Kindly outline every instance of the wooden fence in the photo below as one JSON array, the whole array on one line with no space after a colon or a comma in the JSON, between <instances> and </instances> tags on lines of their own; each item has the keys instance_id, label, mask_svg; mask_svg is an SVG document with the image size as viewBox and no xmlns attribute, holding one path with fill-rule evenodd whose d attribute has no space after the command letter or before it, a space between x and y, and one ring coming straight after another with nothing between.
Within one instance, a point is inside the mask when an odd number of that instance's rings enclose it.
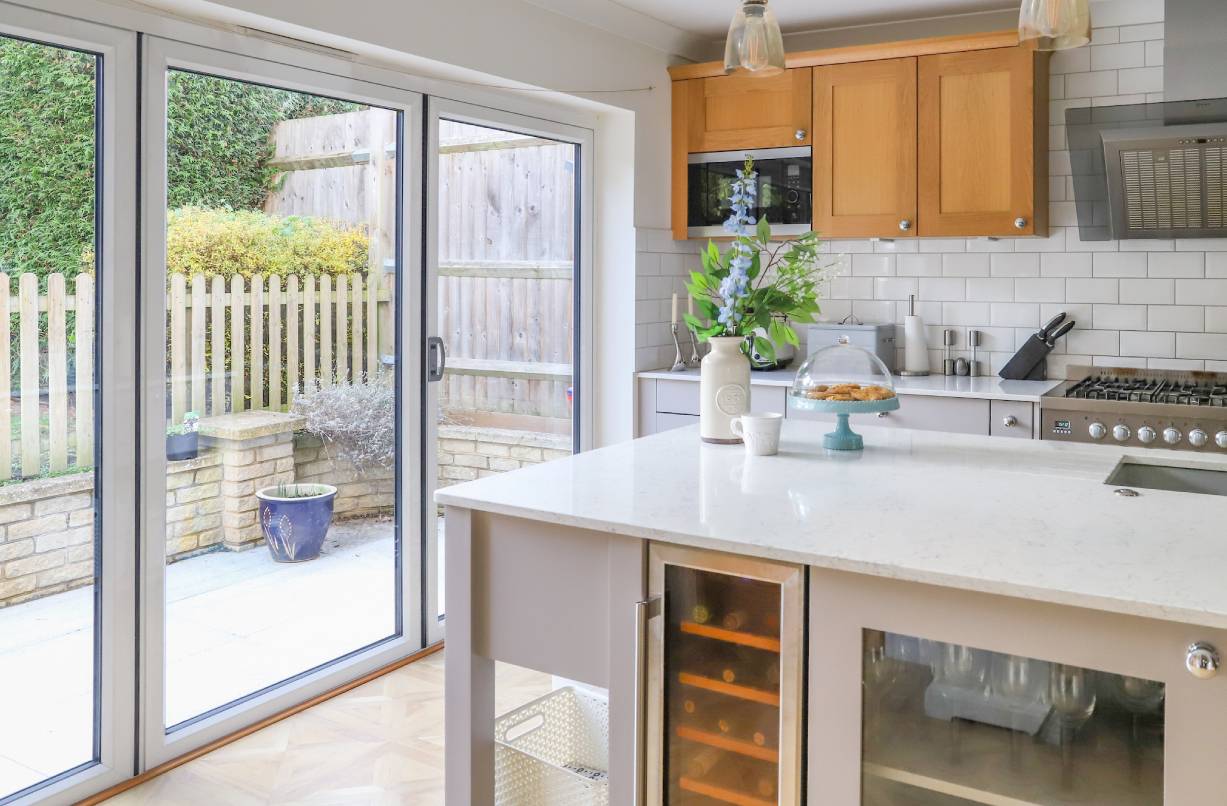
<instances>
[{"instance_id":1,"label":"wooden fence","mask_svg":"<svg viewBox=\"0 0 1227 806\"><path fill-rule=\"evenodd\" d=\"M218 278L171 276L168 283L168 371L171 420L177 424L189 410L202 416L249 409L287 410L295 395L307 389L336 382L360 382L382 366L378 322L391 307L388 292L357 274L332 277L286 277Z\"/></svg>"},{"instance_id":2,"label":"wooden fence","mask_svg":"<svg viewBox=\"0 0 1227 806\"><path fill-rule=\"evenodd\" d=\"M12 479L16 457L21 476L37 476L46 468L54 473L92 464L94 439L93 389L94 381L94 284L92 276L82 275L75 278L73 294L68 293L64 274L48 275L45 294L39 294L39 277L28 273L13 277L0 273L0 343L8 343L9 349L0 352L0 417L0 447L0 480ZM13 378L14 358L17 363L17 378ZM13 406L14 392L18 401L16 413ZM89 390L88 394L77 394L75 390ZM43 366L47 382L43 388Z\"/></svg>"}]
</instances>

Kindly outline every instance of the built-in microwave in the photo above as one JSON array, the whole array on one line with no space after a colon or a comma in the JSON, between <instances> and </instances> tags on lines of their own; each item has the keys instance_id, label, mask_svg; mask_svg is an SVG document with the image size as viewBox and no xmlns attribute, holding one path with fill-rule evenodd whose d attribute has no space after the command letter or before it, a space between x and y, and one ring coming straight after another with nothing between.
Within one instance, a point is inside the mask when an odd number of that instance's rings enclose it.
<instances>
[{"instance_id":1,"label":"built-in microwave","mask_svg":"<svg viewBox=\"0 0 1227 806\"><path fill-rule=\"evenodd\" d=\"M730 215L728 201L729 187L748 156L754 158L754 168L758 175L758 205L753 213L755 221L765 214L775 236L801 235L812 227L812 154L810 146L766 149L697 153L688 156L688 236L694 238L715 237L727 235L723 225Z\"/></svg>"}]
</instances>

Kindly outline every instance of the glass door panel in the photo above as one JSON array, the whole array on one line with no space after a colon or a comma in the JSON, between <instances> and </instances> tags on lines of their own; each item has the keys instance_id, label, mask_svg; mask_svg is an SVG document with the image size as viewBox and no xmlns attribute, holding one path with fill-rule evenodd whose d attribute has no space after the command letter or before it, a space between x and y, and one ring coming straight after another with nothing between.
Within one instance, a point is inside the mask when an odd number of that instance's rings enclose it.
<instances>
[{"instance_id":1,"label":"glass door panel","mask_svg":"<svg viewBox=\"0 0 1227 806\"><path fill-rule=\"evenodd\" d=\"M931 804L943 806L970 803L1085 804L1099 806L1156 806L1163 803L1165 685L1160 682L868 629L863 633L863 803L878 805Z\"/></svg>"},{"instance_id":2,"label":"glass door panel","mask_svg":"<svg viewBox=\"0 0 1227 806\"><path fill-rule=\"evenodd\" d=\"M0 649L0 802L57 798L67 803L115 782L132 770L132 703L133 609L132 495L135 451L119 430L130 435L134 364L130 330L114 324L130 319L134 308L132 187L136 150L123 148L115 135L116 121L134 113L133 101L115 90L135 85L135 35L0 2Z\"/></svg>"},{"instance_id":3,"label":"glass door panel","mask_svg":"<svg viewBox=\"0 0 1227 806\"><path fill-rule=\"evenodd\" d=\"M430 401L434 408L432 489L563 457L578 449L580 429L575 426L579 400L576 364L580 349L578 310L581 258L581 145L555 133L542 121L519 120L483 109L449 119L450 104L430 122L437 157L431 182L433 251L431 331L442 341L435 362L443 368ZM439 572L432 600L438 605L433 634L440 638L438 619L442 618L443 515L441 510L427 519L435 540L428 563ZM493 119L509 118L506 126L480 119L482 110Z\"/></svg>"},{"instance_id":4,"label":"glass door panel","mask_svg":"<svg viewBox=\"0 0 1227 806\"><path fill-rule=\"evenodd\" d=\"M410 345L421 331L421 318L401 297L421 282L418 242L420 199L409 192L421 170L412 157L421 136L419 96L347 75L379 72L338 63L332 73L290 66L302 54L275 46L261 47L269 61L151 37L145 39L145 227L142 421L145 599L143 763L151 767L397 660L421 647L420 484L420 356Z\"/></svg>"}]
</instances>

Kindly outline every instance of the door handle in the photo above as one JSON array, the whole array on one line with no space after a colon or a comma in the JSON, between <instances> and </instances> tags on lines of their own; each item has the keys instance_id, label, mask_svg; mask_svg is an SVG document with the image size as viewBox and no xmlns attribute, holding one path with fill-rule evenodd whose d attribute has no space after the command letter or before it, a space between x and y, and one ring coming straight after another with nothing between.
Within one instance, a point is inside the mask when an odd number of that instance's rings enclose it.
<instances>
[{"instance_id":1,"label":"door handle","mask_svg":"<svg viewBox=\"0 0 1227 806\"><path fill-rule=\"evenodd\" d=\"M648 621L661 613L662 605L661 597L658 596L635 602L635 608L634 680L633 695L634 708L633 733L634 738L632 806L642 806L645 787L643 756L644 756L644 713L645 709L643 680L647 672L645 665Z\"/></svg>"},{"instance_id":2,"label":"door handle","mask_svg":"<svg viewBox=\"0 0 1227 806\"><path fill-rule=\"evenodd\" d=\"M442 338L437 336L429 336L427 340L427 382L437 382L442 380L446 367L446 349Z\"/></svg>"}]
</instances>

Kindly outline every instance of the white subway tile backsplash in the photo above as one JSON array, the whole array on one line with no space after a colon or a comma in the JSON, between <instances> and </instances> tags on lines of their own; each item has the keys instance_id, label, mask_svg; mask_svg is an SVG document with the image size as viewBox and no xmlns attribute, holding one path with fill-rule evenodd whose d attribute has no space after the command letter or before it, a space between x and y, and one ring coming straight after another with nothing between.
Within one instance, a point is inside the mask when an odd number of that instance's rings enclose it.
<instances>
[{"instance_id":1,"label":"white subway tile backsplash","mask_svg":"<svg viewBox=\"0 0 1227 806\"><path fill-rule=\"evenodd\" d=\"M894 255L876 254L853 254L852 259L852 275L857 276L863 276L874 277L895 274L895 259Z\"/></svg>"},{"instance_id":2,"label":"white subway tile backsplash","mask_svg":"<svg viewBox=\"0 0 1227 806\"><path fill-rule=\"evenodd\" d=\"M1014 280L1010 278L968 278L966 282L966 297L968 301L1009 302L1014 301Z\"/></svg>"},{"instance_id":3,"label":"white subway tile backsplash","mask_svg":"<svg viewBox=\"0 0 1227 806\"><path fill-rule=\"evenodd\" d=\"M842 276L834 278L831 282L831 297L835 299L872 299L873 293L873 277L854 277Z\"/></svg>"},{"instance_id":4,"label":"white subway tile backsplash","mask_svg":"<svg viewBox=\"0 0 1227 806\"><path fill-rule=\"evenodd\" d=\"M1072 303L1063 301L1059 303L1042 303L1040 313L1041 323L1045 323L1060 313L1065 313L1067 320L1075 321L1075 330L1093 329L1093 305L1088 303ZM1059 345L1059 349L1065 349Z\"/></svg>"},{"instance_id":5,"label":"white subway tile backsplash","mask_svg":"<svg viewBox=\"0 0 1227 806\"><path fill-rule=\"evenodd\" d=\"M1227 305L1227 279L1219 279L1185 280L1175 280L1175 303L1182 305Z\"/></svg>"},{"instance_id":6,"label":"white subway tile backsplash","mask_svg":"<svg viewBox=\"0 0 1227 806\"><path fill-rule=\"evenodd\" d=\"M1078 49L1057 51L1053 53L1050 62L1050 73L1057 74L1082 73L1091 70L1091 47L1076 48Z\"/></svg>"},{"instance_id":7,"label":"white subway tile backsplash","mask_svg":"<svg viewBox=\"0 0 1227 806\"><path fill-rule=\"evenodd\" d=\"M874 277L874 298L880 300L907 300L909 296L918 294L917 278L891 277Z\"/></svg>"},{"instance_id":8,"label":"white subway tile backsplash","mask_svg":"<svg viewBox=\"0 0 1227 806\"><path fill-rule=\"evenodd\" d=\"M1223 333L1227 333L1227 307L1212 306L1204 309L1205 319L1204 317L1205 330L1208 332ZM1227 360L1227 356L1224 356L1224 360Z\"/></svg>"},{"instance_id":9,"label":"white subway tile backsplash","mask_svg":"<svg viewBox=\"0 0 1227 806\"><path fill-rule=\"evenodd\" d=\"M1210 278L1227 278L1227 252L1207 252L1205 255L1205 277ZM1227 239L1223 239L1226 246L1227 244Z\"/></svg>"},{"instance_id":10,"label":"white subway tile backsplash","mask_svg":"<svg viewBox=\"0 0 1227 806\"><path fill-rule=\"evenodd\" d=\"M1040 255L1036 253L995 253L990 256L990 272L993 277L1038 277L1040 273Z\"/></svg>"},{"instance_id":11,"label":"white subway tile backsplash","mask_svg":"<svg viewBox=\"0 0 1227 806\"><path fill-rule=\"evenodd\" d=\"M1164 0L1095 0L1090 8L1095 25L1106 27L1113 26L1128 26L1149 23L1162 23L1164 19Z\"/></svg>"},{"instance_id":12,"label":"white subway tile backsplash","mask_svg":"<svg viewBox=\"0 0 1227 806\"><path fill-rule=\"evenodd\" d=\"M1175 357L1182 359L1212 359L1221 360L1227 353L1227 334L1211 333L1176 333Z\"/></svg>"},{"instance_id":13,"label":"white subway tile backsplash","mask_svg":"<svg viewBox=\"0 0 1227 806\"><path fill-rule=\"evenodd\" d=\"M895 318L895 303L888 301L866 300L857 299L852 301L852 314L866 323L892 323Z\"/></svg>"},{"instance_id":14,"label":"white subway tile backsplash","mask_svg":"<svg viewBox=\"0 0 1227 806\"><path fill-rule=\"evenodd\" d=\"M1065 281L1060 278L1020 278L1015 280L1015 301L1022 302L1065 302Z\"/></svg>"},{"instance_id":15,"label":"white subway tile backsplash","mask_svg":"<svg viewBox=\"0 0 1227 806\"><path fill-rule=\"evenodd\" d=\"M1037 328L1040 324L1039 304L1035 303L1012 303L993 303L990 307L990 322L993 326L1023 328Z\"/></svg>"},{"instance_id":16,"label":"white subway tile backsplash","mask_svg":"<svg viewBox=\"0 0 1227 806\"><path fill-rule=\"evenodd\" d=\"M1148 41L1146 44L1146 66L1162 66L1164 63L1164 41Z\"/></svg>"},{"instance_id":17,"label":"white subway tile backsplash","mask_svg":"<svg viewBox=\"0 0 1227 806\"><path fill-rule=\"evenodd\" d=\"M918 299L938 301L962 301L966 299L966 280L959 278L927 278L921 277L919 281L919 288Z\"/></svg>"},{"instance_id":18,"label":"white subway tile backsplash","mask_svg":"<svg viewBox=\"0 0 1227 806\"><path fill-rule=\"evenodd\" d=\"M1150 305L1148 309L1147 323L1144 328L1154 331L1171 331L1200 332L1205 330L1205 316L1206 308L1194 305Z\"/></svg>"},{"instance_id":19,"label":"white subway tile backsplash","mask_svg":"<svg viewBox=\"0 0 1227 806\"><path fill-rule=\"evenodd\" d=\"M918 252L923 253L959 253L967 251L966 245L967 243L966 239L950 239L927 238L923 239L918 239Z\"/></svg>"},{"instance_id":20,"label":"white subway tile backsplash","mask_svg":"<svg viewBox=\"0 0 1227 806\"><path fill-rule=\"evenodd\" d=\"M947 277L988 277L990 273L990 261L988 256L983 254L965 253L961 254L947 254L943 256L943 275Z\"/></svg>"},{"instance_id":21,"label":"white subway tile backsplash","mask_svg":"<svg viewBox=\"0 0 1227 806\"><path fill-rule=\"evenodd\" d=\"M1096 304L1093 308L1093 327L1097 329L1120 330L1143 330L1147 328L1147 307L1142 305Z\"/></svg>"},{"instance_id":22,"label":"white subway tile backsplash","mask_svg":"<svg viewBox=\"0 0 1227 806\"><path fill-rule=\"evenodd\" d=\"M1174 285L1176 281L1168 279L1122 279L1119 283L1119 301L1123 304L1170 304L1174 302Z\"/></svg>"},{"instance_id":23,"label":"white subway tile backsplash","mask_svg":"<svg viewBox=\"0 0 1227 806\"><path fill-rule=\"evenodd\" d=\"M1137 67L1129 69L1123 69L1119 71L1118 80L1119 92L1124 93L1144 93L1161 92L1163 88L1163 68L1159 66L1152 67Z\"/></svg>"},{"instance_id":24,"label":"white subway tile backsplash","mask_svg":"<svg viewBox=\"0 0 1227 806\"><path fill-rule=\"evenodd\" d=\"M1143 252L1166 251L1175 251L1174 240L1154 239L1133 239L1131 240L1125 240L1120 242L1120 251L1125 252Z\"/></svg>"},{"instance_id":25,"label":"white subway tile backsplash","mask_svg":"<svg viewBox=\"0 0 1227 806\"><path fill-rule=\"evenodd\" d=\"M1162 278L1199 278L1204 276L1205 270L1205 261L1204 254L1199 252L1152 252L1147 254L1147 273L1149 277Z\"/></svg>"},{"instance_id":26,"label":"white subway tile backsplash","mask_svg":"<svg viewBox=\"0 0 1227 806\"><path fill-rule=\"evenodd\" d=\"M942 273L942 254L915 254L913 255L900 255L897 259L897 272L899 276L910 277L940 277Z\"/></svg>"},{"instance_id":27,"label":"white subway tile backsplash","mask_svg":"<svg viewBox=\"0 0 1227 806\"><path fill-rule=\"evenodd\" d=\"M963 326L979 326L986 325L990 320L990 307L988 303L974 302L947 302L943 304L942 321L944 325L952 327Z\"/></svg>"},{"instance_id":28,"label":"white subway tile backsplash","mask_svg":"<svg viewBox=\"0 0 1227 806\"><path fill-rule=\"evenodd\" d=\"M980 237L966 240L966 251L972 253L998 253L1013 252L1015 249L1015 239L1005 239Z\"/></svg>"},{"instance_id":29,"label":"white subway tile backsplash","mask_svg":"<svg viewBox=\"0 0 1227 806\"><path fill-rule=\"evenodd\" d=\"M1147 276L1147 254L1141 253L1104 252L1093 254L1093 277L1134 277L1139 278Z\"/></svg>"},{"instance_id":30,"label":"white subway tile backsplash","mask_svg":"<svg viewBox=\"0 0 1227 806\"><path fill-rule=\"evenodd\" d=\"M899 254L914 253L918 251L918 247L916 239L912 238L906 239L876 239L871 241L874 253L893 254Z\"/></svg>"},{"instance_id":31,"label":"white subway tile backsplash","mask_svg":"<svg viewBox=\"0 0 1227 806\"><path fill-rule=\"evenodd\" d=\"M1116 303L1118 299L1118 280L1101 278L1071 278L1066 281L1066 294L1065 299L1070 302L1097 303Z\"/></svg>"},{"instance_id":32,"label":"white subway tile backsplash","mask_svg":"<svg viewBox=\"0 0 1227 806\"><path fill-rule=\"evenodd\" d=\"M1044 253L1041 258L1041 277L1092 277L1092 255L1088 253Z\"/></svg>"},{"instance_id":33,"label":"white subway tile backsplash","mask_svg":"<svg viewBox=\"0 0 1227 806\"><path fill-rule=\"evenodd\" d=\"M1119 41L1126 42L1153 40L1162 40L1164 36L1164 24L1161 22L1138 25L1130 25L1119 28L1118 33Z\"/></svg>"},{"instance_id":34,"label":"white subway tile backsplash","mask_svg":"<svg viewBox=\"0 0 1227 806\"><path fill-rule=\"evenodd\" d=\"M1160 358L1152 358L1147 360L1147 367L1151 369L1173 370L1184 371L1199 371L1205 369L1205 362L1201 360L1176 359Z\"/></svg>"},{"instance_id":35,"label":"white subway tile backsplash","mask_svg":"<svg viewBox=\"0 0 1227 806\"><path fill-rule=\"evenodd\" d=\"M1168 332L1142 331L1124 331L1119 334L1119 352L1122 356L1145 357L1161 357L1170 358L1175 356L1175 334Z\"/></svg>"},{"instance_id":36,"label":"white subway tile backsplash","mask_svg":"<svg viewBox=\"0 0 1227 806\"><path fill-rule=\"evenodd\" d=\"M1075 329L1069 333L1065 340L1065 345L1067 352L1095 355L1119 355L1119 332L1114 330L1081 330Z\"/></svg>"},{"instance_id":37,"label":"white subway tile backsplash","mask_svg":"<svg viewBox=\"0 0 1227 806\"><path fill-rule=\"evenodd\" d=\"M1038 252L1043 253L1051 253L1064 252L1066 248L1066 229L1059 228L1051 230L1048 237L1023 238L1013 239L1014 251L1022 253Z\"/></svg>"},{"instance_id":38,"label":"white subway tile backsplash","mask_svg":"<svg viewBox=\"0 0 1227 806\"><path fill-rule=\"evenodd\" d=\"M1066 93L1070 96L1079 97L1113 96L1118 94L1117 71L1114 67L1095 66L1096 72L1081 73L1065 76ZM1135 43L1139 53L1137 64L1132 66L1144 66L1145 58L1145 47L1143 43ZM1135 44L1107 46L1113 48L1134 48ZM1107 47L1097 48L1093 50L1107 50ZM1091 58L1094 64L1095 58L1094 52Z\"/></svg>"},{"instance_id":39,"label":"white subway tile backsplash","mask_svg":"<svg viewBox=\"0 0 1227 806\"><path fill-rule=\"evenodd\" d=\"M1084 80L1086 76L1095 76L1101 71L1111 73L1113 92L1094 92L1079 93L1069 89L1068 95L1102 95L1115 94L1116 72L1123 68L1133 68L1144 67L1146 63L1145 42L1133 42L1120 44L1091 44L1090 70L1096 72L1082 73L1067 76L1067 87L1082 86L1074 82Z\"/></svg>"}]
</instances>

